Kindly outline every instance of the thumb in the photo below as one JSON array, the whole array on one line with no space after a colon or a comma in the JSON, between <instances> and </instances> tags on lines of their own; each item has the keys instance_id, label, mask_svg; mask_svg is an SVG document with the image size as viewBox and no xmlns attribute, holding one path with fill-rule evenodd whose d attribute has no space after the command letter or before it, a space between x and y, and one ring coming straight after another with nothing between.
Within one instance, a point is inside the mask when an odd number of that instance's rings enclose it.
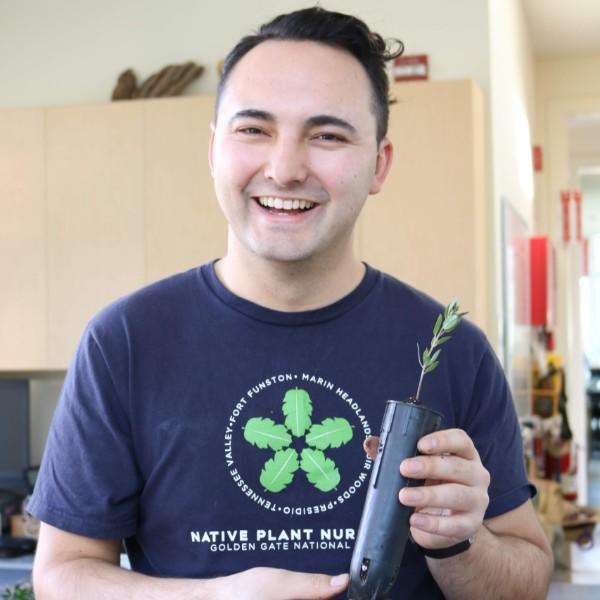
<instances>
[{"instance_id":1,"label":"thumb","mask_svg":"<svg viewBox=\"0 0 600 600\"><path fill-rule=\"evenodd\" d=\"M379 443L379 436L369 436L364 440L363 445L363 449L367 454L369 458L374 460L377 455L377 451Z\"/></svg>"},{"instance_id":2,"label":"thumb","mask_svg":"<svg viewBox=\"0 0 600 600\"><path fill-rule=\"evenodd\" d=\"M285 597L297 600L323 600L335 597L344 591L348 585L349 581L349 574L342 574L334 576L321 574L294 572L292 571L281 571L282 577L278 586L278 591L285 590Z\"/></svg>"}]
</instances>

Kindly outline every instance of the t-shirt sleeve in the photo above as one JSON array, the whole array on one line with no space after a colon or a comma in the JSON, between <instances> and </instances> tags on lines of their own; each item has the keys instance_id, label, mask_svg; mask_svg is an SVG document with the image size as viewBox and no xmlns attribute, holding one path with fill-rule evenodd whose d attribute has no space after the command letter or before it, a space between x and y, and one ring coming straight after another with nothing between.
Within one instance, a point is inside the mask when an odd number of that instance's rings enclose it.
<instances>
[{"instance_id":1,"label":"t-shirt sleeve","mask_svg":"<svg viewBox=\"0 0 600 600\"><path fill-rule=\"evenodd\" d=\"M89 327L84 334L66 378L58 405L51 426L39 474L28 510L42 521L64 530L81 535L106 539L119 539L132 535L136 528L138 499L142 486L142 480L135 460L125 397L121 397L105 356Z\"/></svg>"},{"instance_id":2,"label":"t-shirt sleeve","mask_svg":"<svg viewBox=\"0 0 600 600\"><path fill-rule=\"evenodd\" d=\"M483 355L474 383L471 408L466 429L477 447L482 463L490 473L491 479L488 492L490 501L485 515L486 519L505 513L521 505L535 494L535 488L528 480L526 472L521 433L512 395L502 368L489 345Z\"/></svg>"}]
</instances>

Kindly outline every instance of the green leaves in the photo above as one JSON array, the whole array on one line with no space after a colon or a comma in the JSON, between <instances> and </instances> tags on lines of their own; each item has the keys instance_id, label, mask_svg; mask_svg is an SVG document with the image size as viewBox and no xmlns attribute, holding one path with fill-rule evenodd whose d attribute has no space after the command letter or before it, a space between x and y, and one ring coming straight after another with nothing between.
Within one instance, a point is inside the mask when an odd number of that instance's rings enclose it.
<instances>
[{"instance_id":1,"label":"green leaves","mask_svg":"<svg viewBox=\"0 0 600 600\"><path fill-rule=\"evenodd\" d=\"M305 440L308 445L323 450L329 448L338 448L342 445L347 443L352 438L353 432L351 425L345 418L327 418L320 424L316 424L311 427L309 432L306 436Z\"/></svg>"},{"instance_id":2,"label":"green leaves","mask_svg":"<svg viewBox=\"0 0 600 600\"><path fill-rule=\"evenodd\" d=\"M297 437L304 435L311 425L312 405L310 397L306 391L301 389L295 388L286 392L283 403L283 412L286 417L285 422L286 427Z\"/></svg>"},{"instance_id":3,"label":"green leaves","mask_svg":"<svg viewBox=\"0 0 600 600\"><path fill-rule=\"evenodd\" d=\"M443 318L441 314L439 314L435 324L433 332L434 332L434 336L438 334L442 324L443 320Z\"/></svg>"},{"instance_id":4,"label":"green leaves","mask_svg":"<svg viewBox=\"0 0 600 600\"><path fill-rule=\"evenodd\" d=\"M298 469L298 454L293 448L288 449L276 452L274 457L266 462L261 472L260 481L264 488L275 493L279 492L286 488L293 480L293 475Z\"/></svg>"},{"instance_id":5,"label":"green leaves","mask_svg":"<svg viewBox=\"0 0 600 600\"><path fill-rule=\"evenodd\" d=\"M302 452L302 460L300 465L301 469L305 472L309 481L318 489L323 492L328 492L334 489L340 481L341 477L338 469L334 462L330 459L326 458L322 451L309 448L305 448Z\"/></svg>"},{"instance_id":6,"label":"green leaves","mask_svg":"<svg viewBox=\"0 0 600 600\"><path fill-rule=\"evenodd\" d=\"M255 417L250 419L246 424L244 431L244 438L250 443L262 449L269 448L276 451L288 446L291 444L292 438L286 429L284 425L277 424L270 418Z\"/></svg>"},{"instance_id":7,"label":"green leaves","mask_svg":"<svg viewBox=\"0 0 600 600\"><path fill-rule=\"evenodd\" d=\"M244 428L244 437L247 442L261 449L270 449L276 453L267 461L261 471L259 479L264 488L270 492L277 493L287 488L292 482L296 471L300 468L305 472L308 480L314 487L323 492L329 492L337 486L341 478L338 467L333 460L325 456L323 450L330 448L337 448L349 442L353 436L353 429L348 421L341 417L328 417L320 423L313 425L311 420L313 409L311 398L305 390L296 388L285 391L281 410L285 417L284 424L278 424L269 417L254 417L249 419ZM300 438L304 435L304 441L308 446L301 451L302 460L299 465L298 451L290 447L293 437Z\"/></svg>"},{"instance_id":8,"label":"green leaves","mask_svg":"<svg viewBox=\"0 0 600 600\"><path fill-rule=\"evenodd\" d=\"M423 380L425 374L432 372L439 364L438 358L441 351L440 348L434 352L434 349L449 340L451 336L445 335L453 331L459 324L463 317L467 314L466 312L460 313L457 300L453 300L446 306L443 314L439 314L436 320L433 330L433 337L429 348L425 349L421 356L419 345L417 345L419 365L421 366L421 372L416 394L415 398L418 403Z\"/></svg>"}]
</instances>

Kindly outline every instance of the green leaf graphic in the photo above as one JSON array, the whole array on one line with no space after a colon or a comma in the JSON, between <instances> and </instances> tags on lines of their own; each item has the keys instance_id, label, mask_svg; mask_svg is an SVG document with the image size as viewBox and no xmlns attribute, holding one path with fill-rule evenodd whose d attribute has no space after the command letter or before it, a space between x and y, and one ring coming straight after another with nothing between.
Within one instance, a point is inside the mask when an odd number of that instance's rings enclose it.
<instances>
[{"instance_id":1,"label":"green leaf graphic","mask_svg":"<svg viewBox=\"0 0 600 600\"><path fill-rule=\"evenodd\" d=\"M277 451L290 445L293 439L283 424L277 424L270 418L255 417L248 420L244 429L244 438L250 443L262 449L267 448Z\"/></svg>"},{"instance_id":2,"label":"green leaf graphic","mask_svg":"<svg viewBox=\"0 0 600 600\"><path fill-rule=\"evenodd\" d=\"M351 425L346 419L337 417L335 418L326 418L322 423L313 425L307 435L305 440L308 445L323 450L329 448L337 448L346 443L353 437L353 431Z\"/></svg>"},{"instance_id":3,"label":"green leaf graphic","mask_svg":"<svg viewBox=\"0 0 600 600\"><path fill-rule=\"evenodd\" d=\"M305 434L311 425L312 403L309 394L304 390L296 388L287 391L284 397L283 406L283 412L286 417L285 424L295 437L299 437Z\"/></svg>"},{"instance_id":4,"label":"green leaf graphic","mask_svg":"<svg viewBox=\"0 0 600 600\"><path fill-rule=\"evenodd\" d=\"M261 472L260 478L260 482L266 490L275 493L279 492L286 488L293 480L293 475L299 468L297 451L289 447L288 449L276 452L274 457L266 462Z\"/></svg>"},{"instance_id":5,"label":"green leaf graphic","mask_svg":"<svg viewBox=\"0 0 600 600\"><path fill-rule=\"evenodd\" d=\"M322 451L306 448L302 452L302 460L300 466L306 473L309 481L318 489L323 492L328 492L334 489L340 481L341 477L338 469L333 460L327 459Z\"/></svg>"}]
</instances>

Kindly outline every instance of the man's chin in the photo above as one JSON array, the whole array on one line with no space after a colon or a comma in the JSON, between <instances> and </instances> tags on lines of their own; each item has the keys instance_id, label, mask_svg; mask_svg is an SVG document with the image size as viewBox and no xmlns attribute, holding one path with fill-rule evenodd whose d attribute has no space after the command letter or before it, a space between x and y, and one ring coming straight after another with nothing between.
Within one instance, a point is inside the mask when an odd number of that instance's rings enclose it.
<instances>
[{"instance_id":1,"label":"man's chin","mask_svg":"<svg viewBox=\"0 0 600 600\"><path fill-rule=\"evenodd\" d=\"M267 261L279 264L298 264L311 262L316 259L316 250L313 248L307 248L301 249L297 247L291 248L280 247L274 248L266 248L253 248L253 254L258 258Z\"/></svg>"}]
</instances>

